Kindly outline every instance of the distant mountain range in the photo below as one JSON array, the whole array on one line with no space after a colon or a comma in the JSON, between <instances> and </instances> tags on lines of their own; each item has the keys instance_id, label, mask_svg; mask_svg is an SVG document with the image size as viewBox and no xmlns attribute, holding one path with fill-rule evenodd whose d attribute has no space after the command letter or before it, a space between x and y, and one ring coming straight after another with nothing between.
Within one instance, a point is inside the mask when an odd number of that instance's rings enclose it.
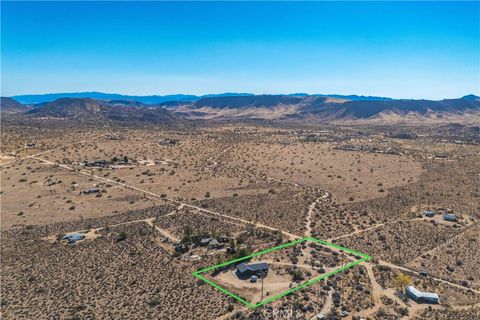
<instances>
[{"instance_id":1,"label":"distant mountain range","mask_svg":"<svg viewBox=\"0 0 480 320\"><path fill-rule=\"evenodd\" d=\"M239 96L203 98L193 103L174 107L175 112L181 112L184 117L193 119L197 118L210 119L257 119L280 120L311 120L312 122L333 121L339 122L364 120L394 122L416 118L417 120L428 119L432 120L441 118L445 120L454 119L459 120L463 117L480 116L480 100L478 96L470 95L457 99L446 99L438 101L426 100L412 100L374 99L370 100L348 99L344 96L323 96L317 95L309 96L263 95L261 96Z\"/></svg>"},{"instance_id":2,"label":"distant mountain range","mask_svg":"<svg viewBox=\"0 0 480 320\"><path fill-rule=\"evenodd\" d=\"M235 93L213 94L201 96L180 94L166 95L162 96L158 95L140 96L105 93L99 92L82 92L78 93L55 93L32 95L22 95L12 96L12 98L21 103L26 104L35 104L54 101L63 98L87 98L101 100L113 100L136 101L146 104L158 104L170 101L182 101L193 102L198 100L203 97L226 96L233 96L238 95L245 96L254 94L242 93Z\"/></svg>"},{"instance_id":3,"label":"distant mountain range","mask_svg":"<svg viewBox=\"0 0 480 320\"><path fill-rule=\"evenodd\" d=\"M134 96L128 96L93 93L108 99L78 98L61 98L51 101L34 104L22 104L11 98L2 98L0 108L2 116L26 119L60 119L91 123L104 122L111 122L127 124L134 123L146 123L166 125L188 124L192 120L229 121L258 120L281 121L300 121L306 123L359 123L366 122L389 123L407 123L419 121L452 122L480 122L480 98L472 94L457 99L431 100L412 100L354 96L293 94L289 95L267 95L233 94L212 95L201 97L184 95L156 96L143 97L143 101L131 99ZM23 96L24 101L33 101L35 96ZM152 104L144 101L155 101L159 102Z\"/></svg>"},{"instance_id":4,"label":"distant mountain range","mask_svg":"<svg viewBox=\"0 0 480 320\"><path fill-rule=\"evenodd\" d=\"M159 95L139 96L97 92L81 92L79 93L54 93L31 95L18 95L10 97L23 104L35 104L54 101L63 98L88 98L100 100L115 100L138 101L147 104L159 104L167 102L176 102L180 101L185 102L194 102L204 98L215 97L248 96L254 96L254 94L248 93L233 93L209 94L200 96L196 95L175 94L163 96ZM369 96L347 95L322 95L318 94L313 96L320 96L336 98L342 98L350 100L388 100L390 98ZM286 96L296 96L303 97L309 95L305 93L296 93L285 95Z\"/></svg>"}]
</instances>

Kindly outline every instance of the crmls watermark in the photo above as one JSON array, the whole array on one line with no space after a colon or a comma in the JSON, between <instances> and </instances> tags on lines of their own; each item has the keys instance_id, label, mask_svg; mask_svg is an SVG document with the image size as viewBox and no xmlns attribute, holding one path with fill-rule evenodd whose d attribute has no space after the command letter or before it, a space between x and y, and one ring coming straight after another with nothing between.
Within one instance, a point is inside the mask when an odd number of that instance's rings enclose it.
<instances>
[{"instance_id":1,"label":"crmls watermark","mask_svg":"<svg viewBox=\"0 0 480 320\"><path fill-rule=\"evenodd\" d=\"M299 309L290 309L268 308L264 308L266 309L262 310L262 315L263 315L265 319L272 320L287 320L300 319L304 317L304 313Z\"/></svg>"}]
</instances>

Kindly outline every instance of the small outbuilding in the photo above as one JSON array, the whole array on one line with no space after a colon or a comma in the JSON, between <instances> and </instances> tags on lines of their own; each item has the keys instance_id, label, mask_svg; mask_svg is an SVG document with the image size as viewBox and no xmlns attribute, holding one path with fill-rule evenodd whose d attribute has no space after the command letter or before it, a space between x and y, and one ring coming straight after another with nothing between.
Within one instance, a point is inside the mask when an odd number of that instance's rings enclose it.
<instances>
[{"instance_id":1,"label":"small outbuilding","mask_svg":"<svg viewBox=\"0 0 480 320\"><path fill-rule=\"evenodd\" d=\"M443 215L443 219L446 221L452 222L456 222L458 221L458 217L454 214L447 213Z\"/></svg>"},{"instance_id":2,"label":"small outbuilding","mask_svg":"<svg viewBox=\"0 0 480 320\"><path fill-rule=\"evenodd\" d=\"M84 194L88 194L86 195L91 194L100 193L101 190L98 188L90 188L92 189L83 190L82 193Z\"/></svg>"},{"instance_id":3,"label":"small outbuilding","mask_svg":"<svg viewBox=\"0 0 480 320\"><path fill-rule=\"evenodd\" d=\"M187 246L184 244L175 244L174 247L175 251L179 253L184 253L188 251L188 246Z\"/></svg>"},{"instance_id":4,"label":"small outbuilding","mask_svg":"<svg viewBox=\"0 0 480 320\"><path fill-rule=\"evenodd\" d=\"M438 304L439 302L439 298L438 294L429 292L423 292L419 290L412 286L408 286L406 290L406 292L407 296L413 300L418 303L425 303Z\"/></svg>"},{"instance_id":5,"label":"small outbuilding","mask_svg":"<svg viewBox=\"0 0 480 320\"><path fill-rule=\"evenodd\" d=\"M208 246L213 239L208 237L203 237L205 238L201 238L199 244L201 246Z\"/></svg>"},{"instance_id":6,"label":"small outbuilding","mask_svg":"<svg viewBox=\"0 0 480 320\"><path fill-rule=\"evenodd\" d=\"M424 209L424 213L423 211L424 216L429 217L434 217L435 213L433 211L425 210Z\"/></svg>"},{"instance_id":7,"label":"small outbuilding","mask_svg":"<svg viewBox=\"0 0 480 320\"><path fill-rule=\"evenodd\" d=\"M220 243L215 239L212 239L208 244L208 248L211 249L219 249L223 248L224 245Z\"/></svg>"},{"instance_id":8,"label":"small outbuilding","mask_svg":"<svg viewBox=\"0 0 480 320\"><path fill-rule=\"evenodd\" d=\"M66 241L70 244L74 244L78 241L85 239L85 235L83 234L75 233L71 233L73 234L69 234L62 237L62 240L68 240Z\"/></svg>"}]
</instances>

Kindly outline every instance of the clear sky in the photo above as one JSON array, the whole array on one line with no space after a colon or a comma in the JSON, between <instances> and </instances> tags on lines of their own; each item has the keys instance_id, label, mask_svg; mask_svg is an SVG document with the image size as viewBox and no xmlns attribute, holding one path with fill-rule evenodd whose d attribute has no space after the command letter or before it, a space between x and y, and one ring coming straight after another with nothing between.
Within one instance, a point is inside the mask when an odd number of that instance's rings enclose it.
<instances>
[{"instance_id":1,"label":"clear sky","mask_svg":"<svg viewBox=\"0 0 480 320\"><path fill-rule=\"evenodd\" d=\"M456 97L480 92L480 2L207 2L9 2L1 1L1 63L2 95L38 93L94 91L141 95L154 94L200 94L230 92L275 93L325 93L376 95L398 98L426 98L435 99Z\"/></svg>"}]
</instances>

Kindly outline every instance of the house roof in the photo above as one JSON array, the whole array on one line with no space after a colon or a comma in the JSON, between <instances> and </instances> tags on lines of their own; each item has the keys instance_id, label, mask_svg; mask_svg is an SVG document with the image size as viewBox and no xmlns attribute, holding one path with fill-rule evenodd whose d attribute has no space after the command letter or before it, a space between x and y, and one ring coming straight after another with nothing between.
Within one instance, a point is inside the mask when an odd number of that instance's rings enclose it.
<instances>
[{"instance_id":1,"label":"house roof","mask_svg":"<svg viewBox=\"0 0 480 320\"><path fill-rule=\"evenodd\" d=\"M255 272L257 271L268 270L268 263L264 262L259 262L261 263L256 263L248 264L242 263L237 266L237 270L241 273L243 273L247 271Z\"/></svg>"},{"instance_id":2,"label":"house roof","mask_svg":"<svg viewBox=\"0 0 480 320\"><path fill-rule=\"evenodd\" d=\"M63 238L64 240L75 241L79 241L84 239L86 237L82 234L74 233L73 234L69 234L64 236Z\"/></svg>"},{"instance_id":3,"label":"house roof","mask_svg":"<svg viewBox=\"0 0 480 320\"><path fill-rule=\"evenodd\" d=\"M209 243L210 246L215 246L219 245L219 243L216 239L212 239Z\"/></svg>"},{"instance_id":4,"label":"house roof","mask_svg":"<svg viewBox=\"0 0 480 320\"><path fill-rule=\"evenodd\" d=\"M439 298L438 294L429 292L423 292L419 290L412 286L408 286L407 289L408 292L417 298L435 299L439 299Z\"/></svg>"},{"instance_id":5,"label":"house roof","mask_svg":"<svg viewBox=\"0 0 480 320\"><path fill-rule=\"evenodd\" d=\"M427 292L422 292L422 297L424 298L435 299L439 299L439 295L435 293Z\"/></svg>"},{"instance_id":6,"label":"house roof","mask_svg":"<svg viewBox=\"0 0 480 320\"><path fill-rule=\"evenodd\" d=\"M422 292L417 289L416 288L412 286L408 286L407 289L408 292L416 297L420 297L422 296Z\"/></svg>"},{"instance_id":7,"label":"house roof","mask_svg":"<svg viewBox=\"0 0 480 320\"><path fill-rule=\"evenodd\" d=\"M455 221L457 220L457 216L454 214L444 214L443 218L445 219L443 220L448 220Z\"/></svg>"}]
</instances>

